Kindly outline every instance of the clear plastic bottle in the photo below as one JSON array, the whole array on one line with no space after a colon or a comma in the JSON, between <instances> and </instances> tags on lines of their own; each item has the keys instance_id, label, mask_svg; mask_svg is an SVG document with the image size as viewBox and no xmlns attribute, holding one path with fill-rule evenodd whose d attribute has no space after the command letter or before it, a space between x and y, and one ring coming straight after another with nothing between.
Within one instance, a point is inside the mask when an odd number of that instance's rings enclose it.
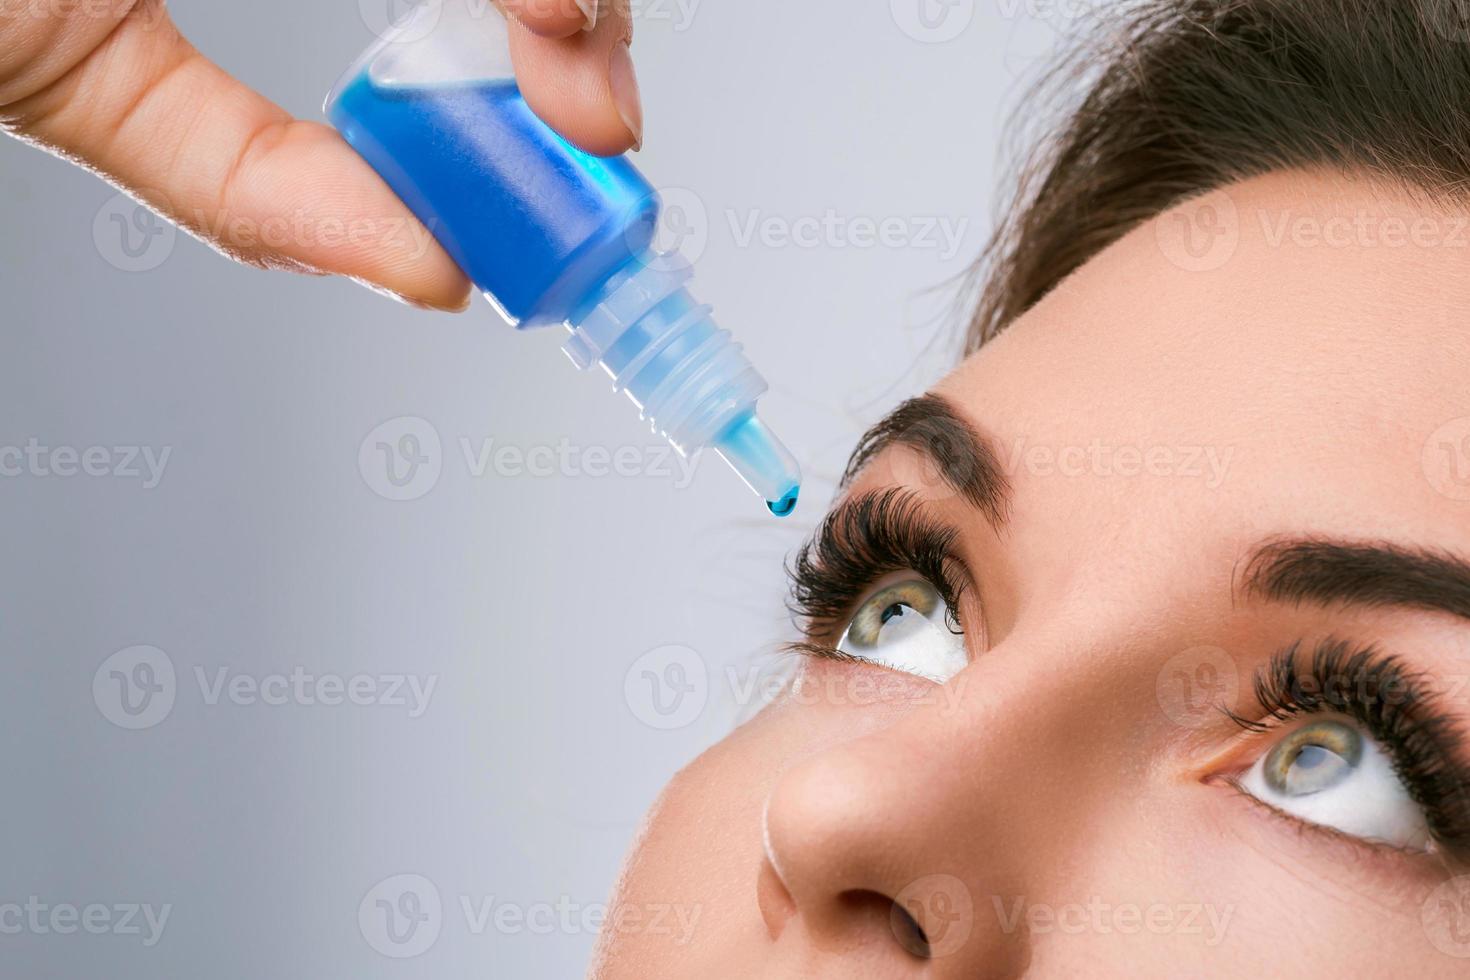
<instances>
[{"instance_id":1,"label":"clear plastic bottle","mask_svg":"<svg viewBox=\"0 0 1470 980\"><path fill-rule=\"evenodd\" d=\"M625 157L599 158L576 149L535 116L520 94L511 65L506 22L490 0L426 0L350 68L326 100L328 118L424 223L509 322L523 328L561 323L571 332L564 348L579 369L600 365L658 431L685 455L707 446L716 450L779 517L794 510L801 480L795 459L757 416L756 403L768 386L726 331L719 328L685 288L692 272L687 262L652 249L661 204L653 188Z\"/></svg>"}]
</instances>

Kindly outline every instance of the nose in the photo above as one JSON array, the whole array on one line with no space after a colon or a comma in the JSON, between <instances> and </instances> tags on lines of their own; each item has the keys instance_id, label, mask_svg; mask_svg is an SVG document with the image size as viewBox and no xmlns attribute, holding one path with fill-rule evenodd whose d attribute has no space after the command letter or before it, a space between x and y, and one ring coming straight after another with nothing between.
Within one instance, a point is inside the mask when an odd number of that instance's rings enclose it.
<instances>
[{"instance_id":1,"label":"nose","mask_svg":"<svg viewBox=\"0 0 1470 980\"><path fill-rule=\"evenodd\" d=\"M775 783L764 809L766 862L758 892L763 916L778 945L809 947L808 955L840 966L845 976L1003 977L1020 975L1027 963L1026 937L1018 930L1006 931L991 909L992 895L1023 893L1019 852L1029 842L1005 832L1007 803L987 798L975 775L954 770L960 760L952 750L968 723L927 707L881 731L823 750L788 769Z\"/></svg>"}]
</instances>

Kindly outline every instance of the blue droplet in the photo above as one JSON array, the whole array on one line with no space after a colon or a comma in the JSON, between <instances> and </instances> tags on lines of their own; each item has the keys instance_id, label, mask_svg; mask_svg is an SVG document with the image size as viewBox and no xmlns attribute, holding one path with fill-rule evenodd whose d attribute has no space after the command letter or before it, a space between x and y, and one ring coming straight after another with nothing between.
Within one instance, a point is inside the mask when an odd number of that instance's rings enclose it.
<instances>
[{"instance_id":1,"label":"blue droplet","mask_svg":"<svg viewBox=\"0 0 1470 980\"><path fill-rule=\"evenodd\" d=\"M772 514L778 517L785 517L789 515L795 510L799 495L799 488L793 488L776 501L768 501L767 505Z\"/></svg>"}]
</instances>

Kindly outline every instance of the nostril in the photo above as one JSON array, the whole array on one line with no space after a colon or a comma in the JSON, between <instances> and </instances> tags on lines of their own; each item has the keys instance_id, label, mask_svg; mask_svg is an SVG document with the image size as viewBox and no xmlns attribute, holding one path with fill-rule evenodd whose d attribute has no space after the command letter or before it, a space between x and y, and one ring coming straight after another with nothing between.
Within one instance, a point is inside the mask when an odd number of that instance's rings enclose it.
<instances>
[{"instance_id":1,"label":"nostril","mask_svg":"<svg viewBox=\"0 0 1470 980\"><path fill-rule=\"evenodd\" d=\"M896 937L905 950L922 960L931 958L931 947L926 933L911 913L897 902L891 902L890 907L890 924Z\"/></svg>"},{"instance_id":2,"label":"nostril","mask_svg":"<svg viewBox=\"0 0 1470 980\"><path fill-rule=\"evenodd\" d=\"M905 952L919 959L931 959L931 948L927 935L915 917L899 903L887 896L877 892L865 890L855 890L843 893L839 899L846 913L854 919L864 919L876 922L883 922Z\"/></svg>"}]
</instances>

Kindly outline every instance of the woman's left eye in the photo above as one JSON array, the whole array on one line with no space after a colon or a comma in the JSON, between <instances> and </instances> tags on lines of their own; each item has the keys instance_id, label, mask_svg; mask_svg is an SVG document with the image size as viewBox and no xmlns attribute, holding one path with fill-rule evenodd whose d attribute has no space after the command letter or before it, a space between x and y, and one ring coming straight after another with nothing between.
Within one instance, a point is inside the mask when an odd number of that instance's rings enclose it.
<instances>
[{"instance_id":1,"label":"woman's left eye","mask_svg":"<svg viewBox=\"0 0 1470 980\"><path fill-rule=\"evenodd\" d=\"M1240 788L1253 797L1299 819L1366 839L1408 849L1423 849L1429 845L1430 832L1422 809L1413 801L1383 747L1350 722L1334 720L1320 720L1294 730L1279 739L1238 781Z\"/></svg>"},{"instance_id":2,"label":"woman's left eye","mask_svg":"<svg viewBox=\"0 0 1470 980\"><path fill-rule=\"evenodd\" d=\"M963 635L952 628L949 607L934 586L924 579L914 578L882 587L863 601L850 621L837 647L840 652L878 665L928 678L940 683L946 682L966 666L968 659Z\"/></svg>"}]
</instances>

